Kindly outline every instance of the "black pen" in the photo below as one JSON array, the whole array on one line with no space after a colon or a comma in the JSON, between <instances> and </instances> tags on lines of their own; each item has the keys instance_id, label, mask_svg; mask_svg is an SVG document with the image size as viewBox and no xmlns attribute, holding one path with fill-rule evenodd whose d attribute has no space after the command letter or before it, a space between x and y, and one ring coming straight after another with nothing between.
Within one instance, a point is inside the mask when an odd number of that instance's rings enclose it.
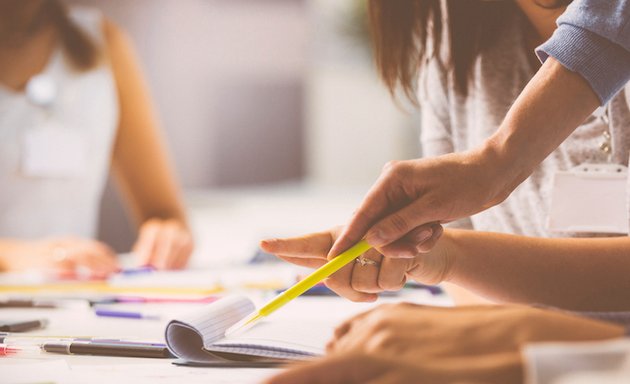
<instances>
[{"instance_id":1,"label":"black pen","mask_svg":"<svg viewBox=\"0 0 630 384\"><path fill-rule=\"evenodd\" d=\"M45 319L36 319L38 320L14 321L0 321L0 331L5 332L22 332L31 330L36 329L44 328L49 322Z\"/></svg>"},{"instance_id":2,"label":"black pen","mask_svg":"<svg viewBox=\"0 0 630 384\"><path fill-rule=\"evenodd\" d=\"M45 308L50 309L59 307L56 302L48 300L41 300L19 299L9 299L7 300L0 300L0 308Z\"/></svg>"},{"instance_id":3,"label":"black pen","mask_svg":"<svg viewBox=\"0 0 630 384\"><path fill-rule=\"evenodd\" d=\"M44 343L41 348L46 352L64 354L91 355L105 356L128 357L161 358L169 358L173 357L166 346L164 344L150 343L128 342L86 341L71 341L69 342L56 342Z\"/></svg>"}]
</instances>

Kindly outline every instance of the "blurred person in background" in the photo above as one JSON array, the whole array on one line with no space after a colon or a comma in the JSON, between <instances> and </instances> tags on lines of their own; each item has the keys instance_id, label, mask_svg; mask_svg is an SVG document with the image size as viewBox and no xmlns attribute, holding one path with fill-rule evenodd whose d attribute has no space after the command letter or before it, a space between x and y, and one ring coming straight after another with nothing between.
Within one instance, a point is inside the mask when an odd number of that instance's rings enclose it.
<instances>
[{"instance_id":1,"label":"blurred person in background","mask_svg":"<svg viewBox=\"0 0 630 384\"><path fill-rule=\"evenodd\" d=\"M0 270L13 271L36 269L72 276L81 269L94 278L101 278L120 269L115 254L108 246L95 239L100 201L110 168L139 225L139 236L133 248L138 264L163 269L184 268L192 252L193 244L178 186L173 175L144 80L132 47L124 33L97 10L83 7L68 8L58 0L2 0L0 4Z\"/></svg>"}]
</instances>

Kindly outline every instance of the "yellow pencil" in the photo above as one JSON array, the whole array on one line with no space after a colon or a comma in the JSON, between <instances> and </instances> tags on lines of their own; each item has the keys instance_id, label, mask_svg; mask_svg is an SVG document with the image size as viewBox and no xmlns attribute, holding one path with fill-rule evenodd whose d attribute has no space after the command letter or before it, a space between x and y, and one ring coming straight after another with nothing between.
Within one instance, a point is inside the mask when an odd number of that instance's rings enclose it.
<instances>
[{"instance_id":1,"label":"yellow pencil","mask_svg":"<svg viewBox=\"0 0 630 384\"><path fill-rule=\"evenodd\" d=\"M364 253L368 251L371 247L364 239L353 246L313 272L305 278L271 300L265 305L257 311L251 314L241 321L237 323L226 331L226 336L230 336L252 326L258 321L274 312L292 300L296 298L311 288L324 279L328 277Z\"/></svg>"}]
</instances>

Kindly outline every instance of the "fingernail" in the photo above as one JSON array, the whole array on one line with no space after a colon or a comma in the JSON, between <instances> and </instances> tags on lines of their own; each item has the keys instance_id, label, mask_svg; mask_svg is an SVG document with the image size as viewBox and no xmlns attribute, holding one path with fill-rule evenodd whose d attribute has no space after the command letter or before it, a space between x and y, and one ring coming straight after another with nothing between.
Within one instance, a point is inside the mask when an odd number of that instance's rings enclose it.
<instances>
[{"instance_id":1,"label":"fingernail","mask_svg":"<svg viewBox=\"0 0 630 384\"><path fill-rule=\"evenodd\" d=\"M371 245L375 247L376 247L387 244L389 242L384 233L383 232L379 230L372 233L368 233L366 237L366 241Z\"/></svg>"},{"instance_id":2,"label":"fingernail","mask_svg":"<svg viewBox=\"0 0 630 384\"><path fill-rule=\"evenodd\" d=\"M421 231L418 237L418 240L416 240L420 243L422 243L432 237L433 232L431 229L427 229L422 231Z\"/></svg>"}]
</instances>

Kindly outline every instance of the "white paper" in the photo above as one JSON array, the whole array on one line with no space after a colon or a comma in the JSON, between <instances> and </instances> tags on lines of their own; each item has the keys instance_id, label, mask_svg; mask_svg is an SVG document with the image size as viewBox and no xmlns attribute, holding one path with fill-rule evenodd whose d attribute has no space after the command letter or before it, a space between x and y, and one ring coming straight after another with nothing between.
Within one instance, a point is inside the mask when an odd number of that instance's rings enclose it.
<instances>
[{"instance_id":1,"label":"white paper","mask_svg":"<svg viewBox=\"0 0 630 384\"><path fill-rule=\"evenodd\" d=\"M304 321L294 322L284 320L261 321L243 334L236 337L224 338L227 329L244 318L255 310L254 304L246 297L234 296L219 300L178 319L172 320L167 326L165 334L166 342L173 354L187 361L202 362L223 359L210 352L220 352L275 359L287 359L300 360L323 354L326 341L332 336L333 327L324 324Z\"/></svg>"},{"instance_id":2,"label":"white paper","mask_svg":"<svg viewBox=\"0 0 630 384\"><path fill-rule=\"evenodd\" d=\"M583 165L595 170L583 171L578 169L567 172L557 172L554 177L551 204L548 220L549 231L562 233L571 232L612 233L627 234L629 222L627 200L627 181L628 175L624 167L619 166L620 172L601 171L598 167L609 169L611 165Z\"/></svg>"}]
</instances>

